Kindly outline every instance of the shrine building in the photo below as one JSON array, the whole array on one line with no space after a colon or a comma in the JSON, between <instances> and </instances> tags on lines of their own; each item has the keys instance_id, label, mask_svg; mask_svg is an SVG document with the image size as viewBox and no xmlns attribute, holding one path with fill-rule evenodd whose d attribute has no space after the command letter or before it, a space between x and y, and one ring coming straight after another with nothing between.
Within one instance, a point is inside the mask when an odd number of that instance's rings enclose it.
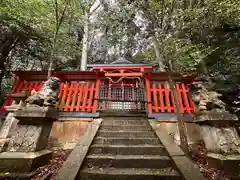
<instances>
[{"instance_id":1,"label":"shrine building","mask_svg":"<svg viewBox=\"0 0 240 180\"><path fill-rule=\"evenodd\" d=\"M176 113L176 105L173 94L168 82L170 75L174 82L177 93L179 104L181 109L181 113L187 114L191 114L195 112L195 106L191 98L189 90L189 85L194 81L195 77L190 75L183 75L173 72L154 72L152 65L146 64L133 64L123 58L119 58L119 59L110 64L88 64L89 71L80 72L82 71L56 71L51 74L61 79L59 95L60 100L57 107L59 110L61 116L72 117L97 117L102 113L106 112L117 113L143 113L151 117L174 114ZM47 72L31 71L21 71L15 72L16 78L14 86L11 93L15 93L20 92L25 89L34 90L38 91L47 78ZM13 99L9 96L5 101L0 111L5 111L5 106L11 105Z\"/></svg>"}]
</instances>

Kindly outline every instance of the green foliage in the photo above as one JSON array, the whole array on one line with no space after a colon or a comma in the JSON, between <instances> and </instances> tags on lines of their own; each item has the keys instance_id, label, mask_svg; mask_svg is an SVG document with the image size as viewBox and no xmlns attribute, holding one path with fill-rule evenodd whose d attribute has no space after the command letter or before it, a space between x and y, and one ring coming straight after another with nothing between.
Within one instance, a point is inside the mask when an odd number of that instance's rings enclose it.
<instances>
[{"instance_id":1,"label":"green foliage","mask_svg":"<svg viewBox=\"0 0 240 180\"><path fill-rule=\"evenodd\" d=\"M156 55L151 53L152 57L148 56L149 49L144 50L140 53L137 54L138 58L144 58L151 59L152 63L157 64L159 60L164 63L166 67L175 71L192 71L201 70L203 63L211 74L218 74L227 75L231 77L235 76L235 77L239 76L240 61L240 25L240 1L230 0L206 0L202 1L198 0L192 1L186 1L185 5L178 1L171 0L165 1L160 1L152 0L150 1L135 1L132 3L147 21L147 30L150 36L151 37L155 38L159 52L159 59L156 60Z\"/></svg>"}]
</instances>

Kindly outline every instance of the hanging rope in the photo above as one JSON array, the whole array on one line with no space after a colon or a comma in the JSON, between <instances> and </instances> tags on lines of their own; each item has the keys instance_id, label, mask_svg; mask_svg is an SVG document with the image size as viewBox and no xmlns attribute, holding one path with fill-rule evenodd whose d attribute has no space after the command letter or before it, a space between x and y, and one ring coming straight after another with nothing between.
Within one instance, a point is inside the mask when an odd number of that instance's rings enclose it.
<instances>
[{"instance_id":1,"label":"hanging rope","mask_svg":"<svg viewBox=\"0 0 240 180\"><path fill-rule=\"evenodd\" d=\"M140 81L138 82L142 84L141 78L137 77L123 77L125 76L121 77L116 81L112 80L112 78L111 77L107 77L105 78L109 80L109 82L114 83L112 84L118 83L124 79L124 78L127 79L137 79Z\"/></svg>"}]
</instances>

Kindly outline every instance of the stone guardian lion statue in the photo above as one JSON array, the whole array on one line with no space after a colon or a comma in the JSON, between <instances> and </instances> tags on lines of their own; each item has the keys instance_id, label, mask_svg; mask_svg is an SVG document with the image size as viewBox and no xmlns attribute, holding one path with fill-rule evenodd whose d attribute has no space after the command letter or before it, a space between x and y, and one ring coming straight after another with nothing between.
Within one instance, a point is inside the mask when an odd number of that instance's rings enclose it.
<instances>
[{"instance_id":1,"label":"stone guardian lion statue","mask_svg":"<svg viewBox=\"0 0 240 180\"><path fill-rule=\"evenodd\" d=\"M55 77L50 77L44 84L42 88L37 92L34 92L33 95L29 96L25 101L25 102L27 106L30 105L44 106L55 107L57 102L59 101L58 97L60 82L59 78Z\"/></svg>"}]
</instances>

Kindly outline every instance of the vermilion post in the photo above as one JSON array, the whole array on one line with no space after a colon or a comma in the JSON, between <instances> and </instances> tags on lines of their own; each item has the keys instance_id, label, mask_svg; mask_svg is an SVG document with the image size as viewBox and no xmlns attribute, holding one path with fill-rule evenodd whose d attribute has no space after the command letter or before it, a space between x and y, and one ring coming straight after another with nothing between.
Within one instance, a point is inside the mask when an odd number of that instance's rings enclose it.
<instances>
[{"instance_id":1,"label":"vermilion post","mask_svg":"<svg viewBox=\"0 0 240 180\"><path fill-rule=\"evenodd\" d=\"M156 84L151 85L153 86L153 94L154 106L155 112L159 112L158 104L157 93L156 88Z\"/></svg>"},{"instance_id":2,"label":"vermilion post","mask_svg":"<svg viewBox=\"0 0 240 180\"><path fill-rule=\"evenodd\" d=\"M71 112L74 111L75 106L76 102L77 96L78 91L79 83L76 83L76 85L74 89L74 93L73 96L70 110Z\"/></svg>"},{"instance_id":3,"label":"vermilion post","mask_svg":"<svg viewBox=\"0 0 240 180\"><path fill-rule=\"evenodd\" d=\"M85 87L84 90L84 97L82 106L81 111L83 111L84 112L86 108L87 99L89 90L89 82L87 82Z\"/></svg>"},{"instance_id":4,"label":"vermilion post","mask_svg":"<svg viewBox=\"0 0 240 180\"><path fill-rule=\"evenodd\" d=\"M70 107L70 103L72 98L72 92L74 88L74 83L72 83L70 87L68 92L67 99L65 106L64 111L68 111L69 107Z\"/></svg>"},{"instance_id":5,"label":"vermilion post","mask_svg":"<svg viewBox=\"0 0 240 180\"><path fill-rule=\"evenodd\" d=\"M100 83L100 79L98 76L96 83L95 94L93 107L93 111L91 112L96 112L97 110L97 106L99 95Z\"/></svg>"},{"instance_id":6,"label":"vermilion post","mask_svg":"<svg viewBox=\"0 0 240 180\"><path fill-rule=\"evenodd\" d=\"M60 107L62 110L65 106L65 98L66 100L68 90L69 84L67 81L63 90L63 95L61 101Z\"/></svg>"},{"instance_id":7,"label":"vermilion post","mask_svg":"<svg viewBox=\"0 0 240 180\"><path fill-rule=\"evenodd\" d=\"M84 91L84 87L85 83L81 83L79 90L78 88L79 91L77 104L75 108L76 108L76 111L80 111L79 110L81 106L81 103Z\"/></svg>"},{"instance_id":8,"label":"vermilion post","mask_svg":"<svg viewBox=\"0 0 240 180\"><path fill-rule=\"evenodd\" d=\"M147 97L147 101L148 113L152 113L152 108L151 93L150 80L149 73L146 77L146 83Z\"/></svg>"},{"instance_id":9,"label":"vermilion post","mask_svg":"<svg viewBox=\"0 0 240 180\"><path fill-rule=\"evenodd\" d=\"M167 84L164 84L164 91L166 103L168 112L171 112L171 108L169 96L169 89Z\"/></svg>"},{"instance_id":10,"label":"vermilion post","mask_svg":"<svg viewBox=\"0 0 240 180\"><path fill-rule=\"evenodd\" d=\"M88 105L87 110L89 113L91 111L93 99L94 89L95 84L93 81L90 89L90 93L88 101Z\"/></svg>"},{"instance_id":11,"label":"vermilion post","mask_svg":"<svg viewBox=\"0 0 240 180\"><path fill-rule=\"evenodd\" d=\"M164 106L163 93L162 89L162 85L160 84L158 84L158 89L160 102L160 106L161 112L164 112L165 111Z\"/></svg>"}]
</instances>

